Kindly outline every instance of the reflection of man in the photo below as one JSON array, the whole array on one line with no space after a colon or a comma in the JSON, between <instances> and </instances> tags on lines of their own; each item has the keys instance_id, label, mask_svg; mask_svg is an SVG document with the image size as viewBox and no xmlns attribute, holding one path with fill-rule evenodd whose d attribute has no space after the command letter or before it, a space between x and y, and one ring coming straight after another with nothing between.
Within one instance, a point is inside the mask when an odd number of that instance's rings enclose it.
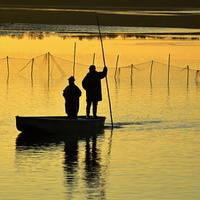
<instances>
[{"instance_id":1,"label":"reflection of man","mask_svg":"<svg viewBox=\"0 0 200 200\"><path fill-rule=\"evenodd\" d=\"M69 84L63 91L63 95L65 99L65 109L67 114L70 119L76 119L79 109L79 97L81 96L81 92L79 88L74 84L75 80L73 76L72 76L67 80L69 80Z\"/></svg>"},{"instance_id":2,"label":"reflection of man","mask_svg":"<svg viewBox=\"0 0 200 200\"><path fill-rule=\"evenodd\" d=\"M89 71L83 80L82 83L83 88L86 90L86 99L87 103L86 110L86 117L89 118L91 104L93 104L93 118L96 118L97 116L97 107L98 101L100 101L102 100L101 83L101 79L103 79L107 74L107 67L105 66L102 72L98 72L97 73L96 68L93 64L89 67Z\"/></svg>"}]
</instances>

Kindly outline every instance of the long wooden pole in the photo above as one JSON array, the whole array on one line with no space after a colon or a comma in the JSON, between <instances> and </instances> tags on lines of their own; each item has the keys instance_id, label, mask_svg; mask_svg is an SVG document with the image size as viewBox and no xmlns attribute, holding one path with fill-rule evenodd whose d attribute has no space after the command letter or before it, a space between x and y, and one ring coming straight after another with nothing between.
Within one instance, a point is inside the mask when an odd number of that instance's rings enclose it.
<instances>
[{"instance_id":1,"label":"long wooden pole","mask_svg":"<svg viewBox=\"0 0 200 200\"><path fill-rule=\"evenodd\" d=\"M93 57L92 63L94 66L95 60L95 54L94 52Z\"/></svg>"},{"instance_id":2,"label":"long wooden pole","mask_svg":"<svg viewBox=\"0 0 200 200\"><path fill-rule=\"evenodd\" d=\"M109 88L108 84L107 75L105 79L106 79L106 84L108 97L109 105L110 114L111 122L112 130L113 128L113 120L112 113L111 102ZM97 21L99 33L100 41L101 42L102 54L104 66L106 66L105 56L103 44L101 33L100 28L98 17L97 16Z\"/></svg>"},{"instance_id":3,"label":"long wooden pole","mask_svg":"<svg viewBox=\"0 0 200 200\"><path fill-rule=\"evenodd\" d=\"M73 69L73 76L75 76L75 71L76 57L76 41L74 44L74 56Z\"/></svg>"}]
</instances>

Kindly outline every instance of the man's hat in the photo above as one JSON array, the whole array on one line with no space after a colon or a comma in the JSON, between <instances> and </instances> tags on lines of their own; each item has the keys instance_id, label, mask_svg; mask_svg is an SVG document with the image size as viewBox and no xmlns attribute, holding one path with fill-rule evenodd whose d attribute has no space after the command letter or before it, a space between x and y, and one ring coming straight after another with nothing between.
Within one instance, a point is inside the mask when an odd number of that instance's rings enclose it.
<instances>
[{"instance_id":1,"label":"man's hat","mask_svg":"<svg viewBox=\"0 0 200 200\"><path fill-rule=\"evenodd\" d=\"M88 68L91 69L96 69L95 65L92 65Z\"/></svg>"},{"instance_id":2,"label":"man's hat","mask_svg":"<svg viewBox=\"0 0 200 200\"><path fill-rule=\"evenodd\" d=\"M74 76L71 76L68 80L71 81L69 80L74 81L75 81L75 80Z\"/></svg>"}]
</instances>

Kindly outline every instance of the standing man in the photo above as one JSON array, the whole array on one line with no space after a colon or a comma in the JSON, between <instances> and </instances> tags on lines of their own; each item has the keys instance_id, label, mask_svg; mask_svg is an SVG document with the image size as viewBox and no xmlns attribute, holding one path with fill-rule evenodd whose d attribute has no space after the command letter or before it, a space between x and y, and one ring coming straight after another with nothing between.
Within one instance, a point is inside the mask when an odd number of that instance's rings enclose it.
<instances>
[{"instance_id":1,"label":"standing man","mask_svg":"<svg viewBox=\"0 0 200 200\"><path fill-rule=\"evenodd\" d=\"M96 118L97 116L97 109L98 101L100 101L102 100L101 83L101 79L103 79L107 74L107 68L106 66L104 67L102 72L98 72L96 71L96 67L93 65L92 64L89 68L89 72L84 78L82 82L82 85L83 87L86 91L86 99L87 103L86 110L86 118L89 118L91 105L93 104L93 118Z\"/></svg>"},{"instance_id":2,"label":"standing man","mask_svg":"<svg viewBox=\"0 0 200 200\"><path fill-rule=\"evenodd\" d=\"M81 90L74 84L75 80L73 76L72 76L67 80L69 81L69 85L63 90L63 96L65 99L65 110L67 114L70 119L77 119L77 115L79 110L79 98L81 95Z\"/></svg>"}]
</instances>

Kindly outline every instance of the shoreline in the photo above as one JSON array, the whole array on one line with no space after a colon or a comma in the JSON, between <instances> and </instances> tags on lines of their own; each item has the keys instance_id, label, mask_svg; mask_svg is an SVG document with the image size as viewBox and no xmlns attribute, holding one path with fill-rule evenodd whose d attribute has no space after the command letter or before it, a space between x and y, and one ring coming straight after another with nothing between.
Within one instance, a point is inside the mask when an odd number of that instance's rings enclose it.
<instances>
[{"instance_id":1,"label":"shoreline","mask_svg":"<svg viewBox=\"0 0 200 200\"><path fill-rule=\"evenodd\" d=\"M13 8L0 9L0 23L19 23L42 24L54 24L77 25L97 25L96 17L98 16L101 25L106 26L118 26L141 27L161 27L180 28L184 28L199 29L200 27L199 21L200 21L200 14L190 14L170 15L166 16L160 15L142 15L126 14L104 13L100 13L93 11L85 11L81 10L77 11L69 10L56 10L50 11L52 10L32 9L20 9L15 7Z\"/></svg>"}]
</instances>

